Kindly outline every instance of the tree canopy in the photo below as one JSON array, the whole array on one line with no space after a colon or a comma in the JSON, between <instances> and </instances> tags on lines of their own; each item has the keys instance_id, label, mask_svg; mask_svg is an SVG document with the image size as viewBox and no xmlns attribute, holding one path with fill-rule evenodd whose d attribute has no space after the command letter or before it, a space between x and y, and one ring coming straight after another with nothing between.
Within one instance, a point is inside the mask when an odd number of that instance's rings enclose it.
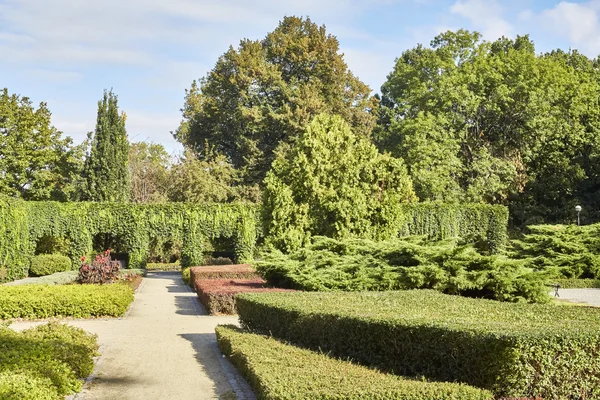
<instances>
[{"instance_id":1,"label":"tree canopy","mask_svg":"<svg viewBox=\"0 0 600 400\"><path fill-rule=\"evenodd\" d=\"M5 87L0 93L0 193L29 200L68 200L73 198L77 189L77 177L81 171L82 149L74 146L70 137L62 138L62 133L51 125L51 114L45 103L40 103L36 110L29 98L9 93Z\"/></svg>"},{"instance_id":2,"label":"tree canopy","mask_svg":"<svg viewBox=\"0 0 600 400\"><path fill-rule=\"evenodd\" d=\"M597 163L600 122L600 70L598 64L575 51L536 55L533 42L526 36L517 36L515 40L502 38L494 42L482 41L478 33L460 30L439 35L431 43L431 49L420 45L403 53L382 88L382 104L376 136L377 145L406 160L418 196L424 200L469 201L508 204L517 222L523 222L535 215L550 219L564 218L574 205L599 188Z\"/></svg>"},{"instance_id":3,"label":"tree canopy","mask_svg":"<svg viewBox=\"0 0 600 400\"><path fill-rule=\"evenodd\" d=\"M290 150L280 152L266 178L263 199L266 235L277 248L286 251L294 250L307 242L311 235L320 235L338 238L354 236L368 238L388 238L397 235L399 211L400 204L416 200L403 160L379 153L376 147L366 138L352 132L350 126L342 117L319 114L312 122Z\"/></svg>"},{"instance_id":4,"label":"tree canopy","mask_svg":"<svg viewBox=\"0 0 600 400\"><path fill-rule=\"evenodd\" d=\"M326 32L325 26L318 26L307 18L287 17L282 20L277 28L260 41L242 40L237 50L232 47L220 57L212 71L198 82L194 81L190 89L186 91L182 122L174 136L187 147L194 149L204 158L203 149L207 140L216 152L227 157L235 168L242 170L244 184L260 183L270 167L275 151L281 143L291 144L301 133L314 116L324 112L341 115L357 134L368 136L375 124L375 116L371 111L379 106L377 100L370 96L370 89L350 72L339 50L338 40Z\"/></svg>"}]
</instances>

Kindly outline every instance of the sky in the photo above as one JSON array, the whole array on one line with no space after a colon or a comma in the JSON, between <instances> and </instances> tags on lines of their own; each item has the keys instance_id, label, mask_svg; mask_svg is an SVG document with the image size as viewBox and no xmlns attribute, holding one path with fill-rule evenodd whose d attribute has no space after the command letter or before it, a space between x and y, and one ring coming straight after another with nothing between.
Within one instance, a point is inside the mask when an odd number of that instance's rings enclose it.
<instances>
[{"instance_id":1,"label":"sky","mask_svg":"<svg viewBox=\"0 0 600 400\"><path fill-rule=\"evenodd\" d=\"M307 16L337 37L349 68L377 93L402 52L421 43L427 46L438 33L461 28L479 31L486 40L529 34L535 43L537 53L557 49L576 49L594 59L600 54L600 0L577 1L529 0L111 0L0 0L0 87L30 99L34 103L46 102L52 114L52 124L79 144L94 129L98 102L105 89L112 89L118 96L120 109L127 113L127 130L130 141L149 141L163 144L171 154L183 149L170 134L179 126L186 88L213 68L218 58L231 46L237 47L241 39L263 39L285 15Z\"/></svg>"}]
</instances>

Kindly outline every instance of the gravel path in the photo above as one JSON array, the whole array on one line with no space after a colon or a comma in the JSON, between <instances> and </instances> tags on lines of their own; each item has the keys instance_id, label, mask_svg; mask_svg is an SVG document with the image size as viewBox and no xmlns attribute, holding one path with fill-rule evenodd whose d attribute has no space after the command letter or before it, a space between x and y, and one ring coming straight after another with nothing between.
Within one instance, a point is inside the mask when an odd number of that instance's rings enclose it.
<instances>
[{"instance_id":1,"label":"gravel path","mask_svg":"<svg viewBox=\"0 0 600 400\"><path fill-rule=\"evenodd\" d=\"M600 289L594 288L589 289L559 289L559 295L558 299L578 303L583 303L588 304L594 306L600 306ZM550 294L554 297L554 291Z\"/></svg>"},{"instance_id":2,"label":"gravel path","mask_svg":"<svg viewBox=\"0 0 600 400\"><path fill-rule=\"evenodd\" d=\"M216 317L206 315L195 295L182 280L179 273L156 273L149 273L136 293L135 300L125 317L118 319L72 320L68 323L98 335L101 355L93 375L80 394L75 399L97 400L132 399L198 399L255 399L249 387L227 360L222 357L216 344L214 329L217 324L237 324L237 317ZM10 325L15 329L23 329L42 322L17 322Z\"/></svg>"}]
</instances>

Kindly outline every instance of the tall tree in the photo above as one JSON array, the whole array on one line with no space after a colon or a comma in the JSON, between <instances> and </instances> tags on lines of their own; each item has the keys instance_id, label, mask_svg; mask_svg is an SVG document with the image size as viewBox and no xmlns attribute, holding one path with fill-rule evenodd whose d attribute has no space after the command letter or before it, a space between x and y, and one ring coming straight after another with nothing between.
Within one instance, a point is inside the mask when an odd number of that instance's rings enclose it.
<instances>
[{"instance_id":1,"label":"tall tree","mask_svg":"<svg viewBox=\"0 0 600 400\"><path fill-rule=\"evenodd\" d=\"M416 200L410 178L402 160L378 152L377 148L365 137L354 134L342 117L322 114L315 118L290 150L279 153L265 180L264 200L263 205L266 235L269 242L284 251L291 251L305 244L312 234L338 238L353 237L388 239L398 235L401 204Z\"/></svg>"},{"instance_id":2,"label":"tall tree","mask_svg":"<svg viewBox=\"0 0 600 400\"><path fill-rule=\"evenodd\" d=\"M420 45L403 53L382 89L382 105L379 116L379 125L374 136L381 148L405 159L419 197L423 199L453 201L479 201L509 205L514 222L523 223L535 216L559 221L572 213L571 208L581 199L580 188L598 180L591 160L598 154L600 81L598 66L575 51L536 55L534 45L528 36L519 36L514 40L503 38L493 42L482 41L479 34L461 30L442 34L432 40L430 49Z\"/></svg>"},{"instance_id":3,"label":"tall tree","mask_svg":"<svg viewBox=\"0 0 600 400\"><path fill-rule=\"evenodd\" d=\"M326 32L325 26L318 26L309 19L286 16L275 30L260 41L242 40L237 50L232 47L220 57L212 71L199 82L193 82L191 89L186 91L186 97L183 109L183 120L175 135L178 140L204 157L203 150L206 140L215 148L216 152L226 156L236 168L243 170L243 181L247 184L254 184L262 181L274 158L274 152L281 143L291 144L305 128L314 116L324 112L341 115L357 134L368 136L375 124L375 117L372 111L378 107L378 101L370 95L370 89L350 72L339 50L338 40Z\"/></svg>"},{"instance_id":4,"label":"tall tree","mask_svg":"<svg viewBox=\"0 0 600 400\"><path fill-rule=\"evenodd\" d=\"M40 103L37 110L28 98L9 93L5 87L0 93L0 193L29 200L58 200L62 201L73 199L76 195L77 176L81 173L83 155L80 148L74 147L70 137L63 138L62 133L51 125L51 114L45 103Z\"/></svg>"},{"instance_id":5,"label":"tall tree","mask_svg":"<svg viewBox=\"0 0 600 400\"><path fill-rule=\"evenodd\" d=\"M164 147L160 144L143 142L137 142L130 145L128 161L128 165L131 181L131 201L138 203L163 202L168 200L170 182L169 181L169 169L171 165L171 158Z\"/></svg>"},{"instance_id":6,"label":"tall tree","mask_svg":"<svg viewBox=\"0 0 600 400\"><path fill-rule=\"evenodd\" d=\"M86 180L86 199L93 201L113 201L122 202L130 200L130 178L128 168L128 159L129 145L125 127L126 117L125 113L119 113L117 97L112 91L108 92L105 89L103 99L98 102L98 109L96 129L93 134L90 153L86 160L84 173Z\"/></svg>"}]
</instances>

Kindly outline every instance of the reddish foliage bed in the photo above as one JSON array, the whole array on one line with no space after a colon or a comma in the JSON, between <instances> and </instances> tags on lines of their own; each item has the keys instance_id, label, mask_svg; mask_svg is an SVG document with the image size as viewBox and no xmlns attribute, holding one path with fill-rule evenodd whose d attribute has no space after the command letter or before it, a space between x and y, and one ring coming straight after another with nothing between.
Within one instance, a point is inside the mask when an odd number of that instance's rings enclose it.
<instances>
[{"instance_id":1,"label":"reddish foliage bed","mask_svg":"<svg viewBox=\"0 0 600 400\"><path fill-rule=\"evenodd\" d=\"M192 283L198 280L215 279L238 279L247 280L260 279L260 276L257 274L252 266L248 264L238 264L234 265L223 265L199 266L190 268L190 278Z\"/></svg>"},{"instance_id":2,"label":"reddish foliage bed","mask_svg":"<svg viewBox=\"0 0 600 400\"><path fill-rule=\"evenodd\" d=\"M239 293L276 291L279 292L291 290L266 287L266 282L258 277L253 279L196 279L195 285L200 301L211 315L226 314L235 314L235 296Z\"/></svg>"}]
</instances>

